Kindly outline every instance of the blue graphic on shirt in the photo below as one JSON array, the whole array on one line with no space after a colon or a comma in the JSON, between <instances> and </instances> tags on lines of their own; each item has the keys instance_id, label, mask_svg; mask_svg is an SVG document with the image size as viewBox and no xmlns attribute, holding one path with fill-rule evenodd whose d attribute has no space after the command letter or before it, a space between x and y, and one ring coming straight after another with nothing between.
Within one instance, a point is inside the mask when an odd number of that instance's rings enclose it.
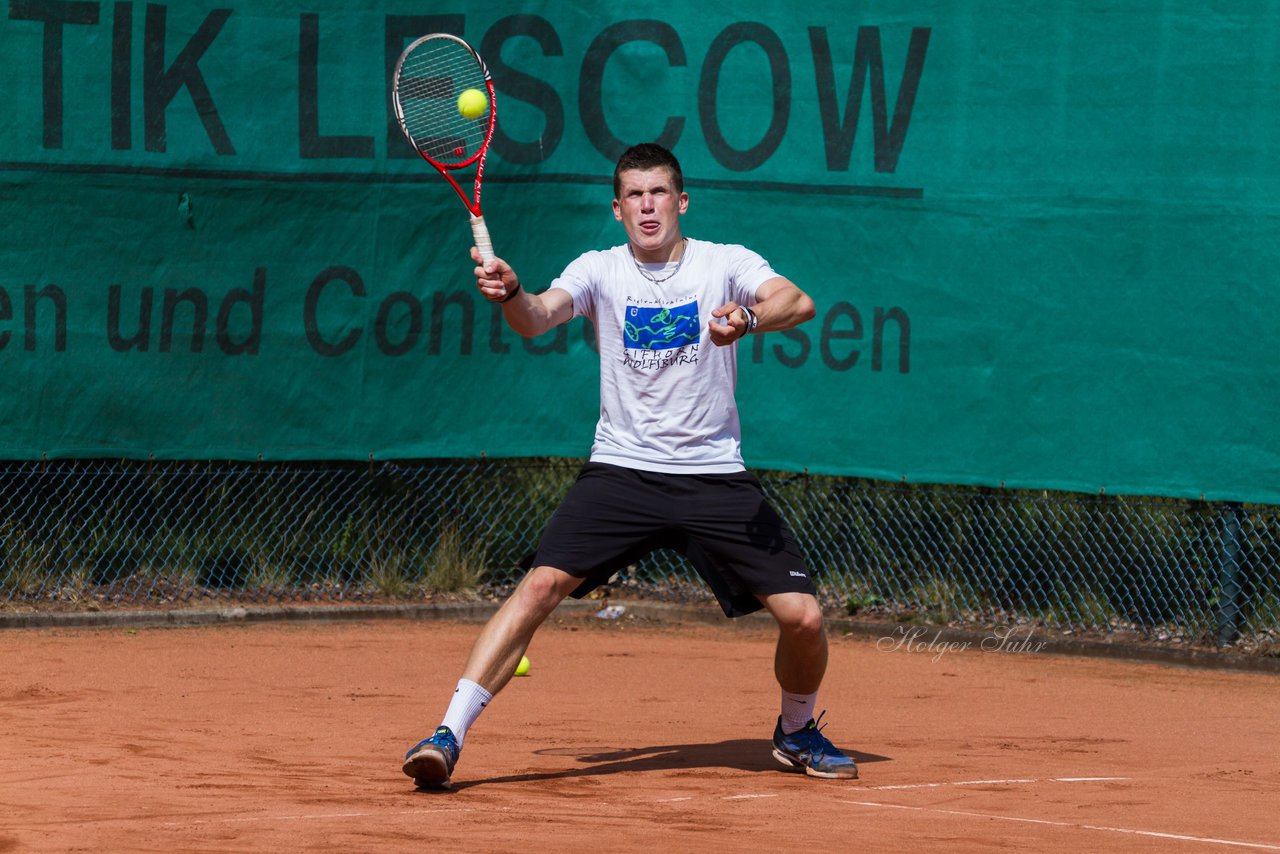
<instances>
[{"instance_id":1,"label":"blue graphic on shirt","mask_svg":"<svg viewBox=\"0 0 1280 854\"><path fill-rule=\"evenodd\" d=\"M684 305L676 306L652 307L627 306L624 324L624 346L631 349L658 350L674 349L699 342L700 326L697 300Z\"/></svg>"}]
</instances>

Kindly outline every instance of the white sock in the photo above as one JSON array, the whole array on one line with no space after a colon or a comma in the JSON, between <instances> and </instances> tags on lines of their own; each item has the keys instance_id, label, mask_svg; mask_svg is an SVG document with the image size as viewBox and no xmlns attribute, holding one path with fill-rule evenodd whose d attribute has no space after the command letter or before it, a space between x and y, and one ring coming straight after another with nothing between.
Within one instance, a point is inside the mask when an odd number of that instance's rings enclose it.
<instances>
[{"instance_id":1,"label":"white sock","mask_svg":"<svg viewBox=\"0 0 1280 854\"><path fill-rule=\"evenodd\" d=\"M790 734L804 728L814 716L817 692L806 694L794 694L783 690L782 694L781 711L781 726L784 734Z\"/></svg>"},{"instance_id":2,"label":"white sock","mask_svg":"<svg viewBox=\"0 0 1280 854\"><path fill-rule=\"evenodd\" d=\"M453 732L460 749L465 738L466 732L479 716L492 698L491 694L478 684L466 679L460 679L441 725L449 728Z\"/></svg>"}]
</instances>

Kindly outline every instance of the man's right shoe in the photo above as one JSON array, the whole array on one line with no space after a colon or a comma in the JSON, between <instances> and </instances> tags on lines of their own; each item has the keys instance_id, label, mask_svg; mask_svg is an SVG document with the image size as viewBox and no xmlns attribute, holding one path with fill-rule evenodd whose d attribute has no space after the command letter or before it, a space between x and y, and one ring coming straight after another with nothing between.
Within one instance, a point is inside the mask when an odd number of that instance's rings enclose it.
<instances>
[{"instance_id":1,"label":"man's right shoe","mask_svg":"<svg viewBox=\"0 0 1280 854\"><path fill-rule=\"evenodd\" d=\"M421 788L436 789L449 789L451 785L451 775L460 753L458 743L449 727L440 726L430 738L421 741L406 753L403 770L406 775L414 779L416 785Z\"/></svg>"},{"instance_id":2,"label":"man's right shoe","mask_svg":"<svg viewBox=\"0 0 1280 854\"><path fill-rule=\"evenodd\" d=\"M811 719L803 729L786 735L781 729L781 716L773 735L773 756L784 765L805 771L806 775L823 778L834 778L857 779L858 771L855 761L842 752L823 736L817 722ZM818 719L825 715L825 710Z\"/></svg>"}]
</instances>

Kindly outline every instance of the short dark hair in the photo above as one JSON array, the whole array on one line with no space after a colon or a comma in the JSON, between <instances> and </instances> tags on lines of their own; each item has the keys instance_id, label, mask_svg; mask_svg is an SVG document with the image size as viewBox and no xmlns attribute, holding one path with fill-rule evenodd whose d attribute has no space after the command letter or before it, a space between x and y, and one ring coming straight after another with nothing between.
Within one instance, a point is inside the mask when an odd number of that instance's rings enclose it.
<instances>
[{"instance_id":1,"label":"short dark hair","mask_svg":"<svg viewBox=\"0 0 1280 854\"><path fill-rule=\"evenodd\" d=\"M633 170L645 170L664 167L670 171L676 193L683 193L683 175L679 162L671 151L656 143L642 143L629 147L620 157L614 170L613 183L615 198L620 197L621 187L621 172Z\"/></svg>"}]
</instances>

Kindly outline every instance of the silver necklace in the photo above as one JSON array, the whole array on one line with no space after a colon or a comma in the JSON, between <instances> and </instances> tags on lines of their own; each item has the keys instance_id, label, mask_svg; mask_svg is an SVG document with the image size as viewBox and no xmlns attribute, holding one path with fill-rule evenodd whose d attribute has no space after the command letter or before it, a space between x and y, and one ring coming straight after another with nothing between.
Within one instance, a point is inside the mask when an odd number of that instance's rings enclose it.
<instances>
[{"instance_id":1,"label":"silver necklace","mask_svg":"<svg viewBox=\"0 0 1280 854\"><path fill-rule=\"evenodd\" d=\"M676 263L675 267L669 274L662 278L657 278L642 266L640 262L635 258L634 251L629 242L628 249L635 265L640 274L655 284L661 284L673 278L680 270L687 253L687 238L682 238L682 254Z\"/></svg>"}]
</instances>

